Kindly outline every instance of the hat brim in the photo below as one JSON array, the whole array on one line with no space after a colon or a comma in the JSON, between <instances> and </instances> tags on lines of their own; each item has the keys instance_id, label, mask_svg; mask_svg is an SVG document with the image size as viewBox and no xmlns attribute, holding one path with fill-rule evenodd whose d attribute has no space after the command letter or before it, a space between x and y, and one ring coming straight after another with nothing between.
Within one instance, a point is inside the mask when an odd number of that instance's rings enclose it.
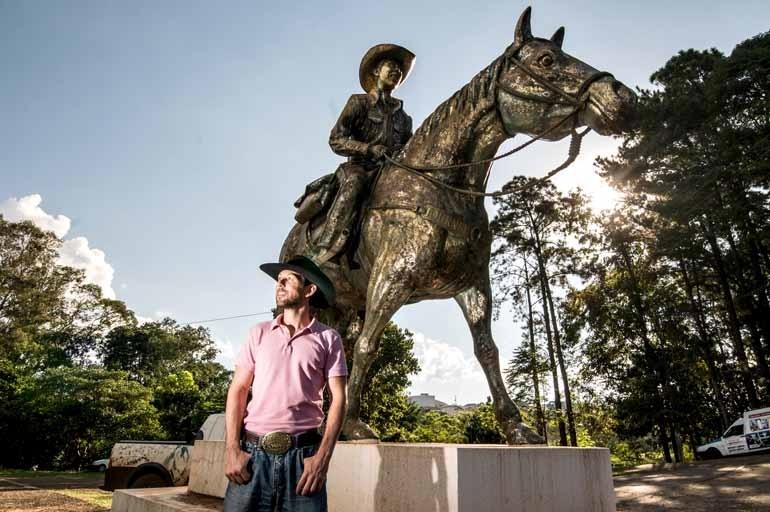
<instances>
[{"instance_id":1,"label":"hat brim","mask_svg":"<svg viewBox=\"0 0 770 512\"><path fill-rule=\"evenodd\" d=\"M362 87L367 93L373 89L376 85L376 79L373 73L377 65L384 59L389 59L398 63L401 68L402 76L397 87L404 83L408 77L412 69L416 55L404 47L393 44L378 44L369 49L362 59L359 69L359 80Z\"/></svg>"},{"instance_id":2,"label":"hat brim","mask_svg":"<svg viewBox=\"0 0 770 512\"><path fill-rule=\"evenodd\" d=\"M328 281L325 275L319 276L305 268L300 266L287 263L266 263L259 266L260 269L276 281L281 271L286 270L290 270L301 275L308 281L316 285L317 290L313 295L310 300L311 305L321 309L330 307L334 299L333 293L327 289L331 286L333 291L333 285L329 282L328 284L323 282L324 280ZM327 298L327 293L333 296ZM323 288L327 288L326 293Z\"/></svg>"}]
</instances>

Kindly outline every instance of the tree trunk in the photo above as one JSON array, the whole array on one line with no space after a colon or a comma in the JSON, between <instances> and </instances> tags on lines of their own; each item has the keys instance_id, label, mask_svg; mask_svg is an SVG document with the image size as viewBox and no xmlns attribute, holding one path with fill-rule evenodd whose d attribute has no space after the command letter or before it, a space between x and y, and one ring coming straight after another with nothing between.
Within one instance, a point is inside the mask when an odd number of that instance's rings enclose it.
<instances>
[{"instance_id":1,"label":"tree trunk","mask_svg":"<svg viewBox=\"0 0 770 512\"><path fill-rule=\"evenodd\" d=\"M730 288L721 250L717 242L710 219L705 215L704 233L710 248L715 270L717 271L718 280L723 297L724 307L728 317L728 328L738 362L739 369L747 397L752 409L760 406L756 390L749 367L741 332L732 292Z\"/></svg>"},{"instance_id":2,"label":"tree trunk","mask_svg":"<svg viewBox=\"0 0 770 512\"><path fill-rule=\"evenodd\" d=\"M538 369L539 367L534 332L534 320L530 286L530 279L527 261L524 257L525 285L528 314L527 320L529 335L529 344L532 369L532 376L536 407L536 427L539 434L544 437L547 444L547 431L544 412L542 408Z\"/></svg>"},{"instance_id":3,"label":"tree trunk","mask_svg":"<svg viewBox=\"0 0 770 512\"><path fill-rule=\"evenodd\" d=\"M577 441L575 421L572 405L571 394L566 366L563 353L558 325L558 321L556 316L549 282L545 273L545 267L542 270L545 276L545 290L547 294L547 300L551 317L554 336L554 343L559 367L562 379L564 392L567 418L567 423L570 441L571 446L577 447Z\"/></svg>"},{"instance_id":4,"label":"tree trunk","mask_svg":"<svg viewBox=\"0 0 770 512\"><path fill-rule=\"evenodd\" d=\"M547 348L554 389L554 397L555 407L557 414L558 426L561 446L568 446L566 428L562 412L561 396L560 392L553 340L549 313L548 312L546 294L542 271L539 271L537 277L539 282L541 293L543 308L543 316L547 342ZM540 260L539 248L535 246L536 259Z\"/></svg>"},{"instance_id":5,"label":"tree trunk","mask_svg":"<svg viewBox=\"0 0 770 512\"><path fill-rule=\"evenodd\" d=\"M714 393L716 405L719 411L722 422L722 432L726 429L729 424L729 420L725 406L720 377L716 364L713 349L713 342L707 330L703 313L703 309L700 301L696 301L693 284L688 274L686 264L684 259L679 258L679 264L685 290L692 309L692 315L694 319L700 340L700 346L704 362L706 363L708 371L710 384Z\"/></svg>"},{"instance_id":6,"label":"tree trunk","mask_svg":"<svg viewBox=\"0 0 770 512\"><path fill-rule=\"evenodd\" d=\"M669 441L667 431L667 426L664 418L661 415L658 419L659 435L659 440L664 456L664 461L667 463L671 463L672 459L670 450L669 445Z\"/></svg>"}]
</instances>

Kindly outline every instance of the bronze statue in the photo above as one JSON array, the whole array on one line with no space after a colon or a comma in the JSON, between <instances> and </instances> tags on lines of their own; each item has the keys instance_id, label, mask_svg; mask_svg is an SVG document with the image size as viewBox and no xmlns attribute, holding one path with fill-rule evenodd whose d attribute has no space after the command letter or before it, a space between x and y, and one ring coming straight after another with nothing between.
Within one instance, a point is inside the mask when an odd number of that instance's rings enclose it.
<instances>
[{"instance_id":1,"label":"bronze statue","mask_svg":"<svg viewBox=\"0 0 770 512\"><path fill-rule=\"evenodd\" d=\"M363 192L367 189L383 158L400 150L412 135L412 120L404 111L402 101L395 98L390 94L407 78L416 56L406 48L392 44L378 44L369 49L363 57L359 67L359 81L366 94L352 94L330 133L329 143L333 151L342 156L348 157L348 161L340 165L335 174L336 182L336 196L326 216L325 228L316 245L319 250L314 259L320 264L338 255L349 240L354 227ZM311 194L307 193L297 201L299 222L306 216L312 218L330 198L331 193L328 189L325 197L314 203ZM308 192L312 193L313 189L334 184L328 176L309 184ZM313 210L303 211L303 202L306 197Z\"/></svg>"},{"instance_id":2,"label":"bronze statue","mask_svg":"<svg viewBox=\"0 0 770 512\"><path fill-rule=\"evenodd\" d=\"M491 239L483 198L492 159L503 142L519 133L555 141L574 133L578 126L587 126L604 135L618 133L628 127L634 114L635 93L607 73L602 73L561 50L564 28L559 28L550 40L531 36L529 7L525 10L518 21L511 46L439 107L422 124L410 140L382 166L362 215L360 240L351 250L361 268L353 268L345 258L321 266L337 286L336 325L343 335L357 336L349 385L349 405L343 435L352 440L377 439L374 433L359 417L362 387L378 349L379 338L386 324L401 306L428 299L455 298L464 314L474 339L474 352L485 373L490 388L496 417L510 444L542 443L542 438L524 424L519 410L507 393L500 370L498 351L491 334L492 301L488 271ZM315 254L317 241L323 233L323 214L293 227L282 247L281 261L298 254Z\"/></svg>"}]
</instances>

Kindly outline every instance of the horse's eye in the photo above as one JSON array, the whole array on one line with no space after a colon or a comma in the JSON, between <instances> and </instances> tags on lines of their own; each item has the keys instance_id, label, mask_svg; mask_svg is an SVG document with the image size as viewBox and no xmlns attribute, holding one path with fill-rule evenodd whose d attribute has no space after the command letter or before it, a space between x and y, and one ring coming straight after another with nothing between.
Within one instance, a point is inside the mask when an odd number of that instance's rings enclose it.
<instances>
[{"instance_id":1,"label":"horse's eye","mask_svg":"<svg viewBox=\"0 0 770 512\"><path fill-rule=\"evenodd\" d=\"M541 66L545 67L549 67L553 65L554 61L553 57L549 54L544 54L546 55L541 56L538 61Z\"/></svg>"}]
</instances>

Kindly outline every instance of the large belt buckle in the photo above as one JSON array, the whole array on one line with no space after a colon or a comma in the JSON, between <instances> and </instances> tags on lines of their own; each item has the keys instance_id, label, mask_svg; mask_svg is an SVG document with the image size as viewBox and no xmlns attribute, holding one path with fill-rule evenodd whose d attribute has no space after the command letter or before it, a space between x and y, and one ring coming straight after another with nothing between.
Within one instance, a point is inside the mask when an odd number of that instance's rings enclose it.
<instances>
[{"instance_id":1,"label":"large belt buckle","mask_svg":"<svg viewBox=\"0 0 770 512\"><path fill-rule=\"evenodd\" d=\"M263 435L261 446L264 451L273 455L281 455L286 453L291 448L292 442L291 435L284 432L271 432Z\"/></svg>"}]
</instances>

